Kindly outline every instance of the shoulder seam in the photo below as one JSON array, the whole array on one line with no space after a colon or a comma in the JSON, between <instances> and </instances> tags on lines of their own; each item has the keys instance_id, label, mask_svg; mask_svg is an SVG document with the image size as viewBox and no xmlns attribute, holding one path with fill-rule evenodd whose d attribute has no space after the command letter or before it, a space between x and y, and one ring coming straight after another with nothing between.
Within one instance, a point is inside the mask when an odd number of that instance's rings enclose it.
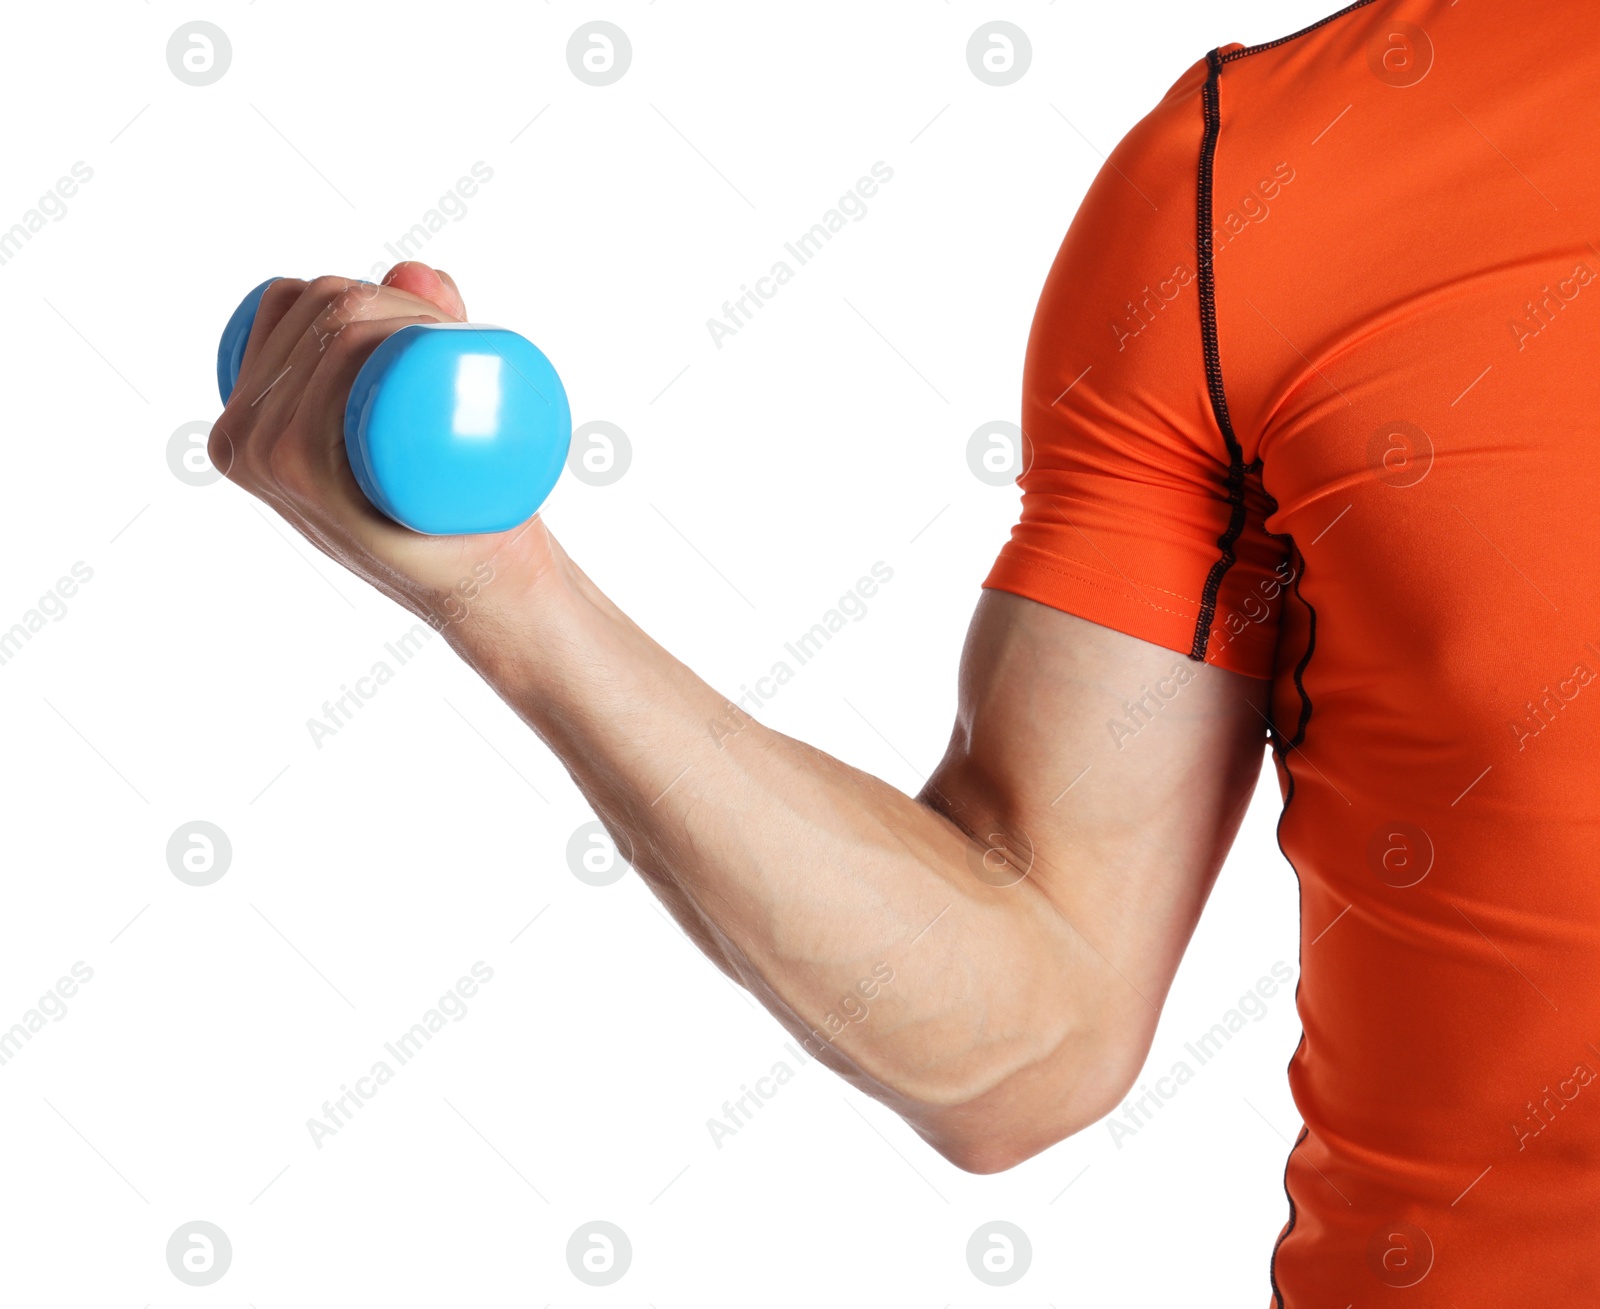
<instances>
[{"instance_id":1,"label":"shoulder seam","mask_svg":"<svg viewBox=\"0 0 1600 1309\"><path fill-rule=\"evenodd\" d=\"M1291 42L1370 4L1374 0L1357 0L1344 8L1300 30L1275 40L1240 49L1220 56L1220 63L1226 63L1251 55L1272 49Z\"/></svg>"},{"instance_id":2,"label":"shoulder seam","mask_svg":"<svg viewBox=\"0 0 1600 1309\"><path fill-rule=\"evenodd\" d=\"M1221 586L1236 558L1234 548L1244 531L1246 517L1245 490L1246 467L1228 408L1220 360L1215 303L1213 196L1215 154L1220 133L1220 74L1224 65L1244 57L1283 46L1371 4L1374 0L1356 0L1341 10L1282 38L1222 54L1220 47L1206 54L1207 78L1202 90L1203 132L1198 168L1197 191L1197 265L1203 353L1210 404L1230 459L1225 484L1230 512L1228 523L1217 541L1218 557L1210 569L1204 585L1189 657L1204 663Z\"/></svg>"},{"instance_id":3,"label":"shoulder seam","mask_svg":"<svg viewBox=\"0 0 1600 1309\"><path fill-rule=\"evenodd\" d=\"M1234 548L1245 527L1245 465L1242 450L1232 424L1224 388L1217 331L1215 297L1213 207L1214 163L1220 128L1220 73L1224 59L1216 49L1207 54L1208 75L1202 91L1203 133L1197 175L1197 276L1203 357L1212 412L1230 458L1225 484L1230 509L1228 523L1217 541L1219 555L1209 571L1204 585L1189 658L1204 662L1222 581L1235 560Z\"/></svg>"}]
</instances>

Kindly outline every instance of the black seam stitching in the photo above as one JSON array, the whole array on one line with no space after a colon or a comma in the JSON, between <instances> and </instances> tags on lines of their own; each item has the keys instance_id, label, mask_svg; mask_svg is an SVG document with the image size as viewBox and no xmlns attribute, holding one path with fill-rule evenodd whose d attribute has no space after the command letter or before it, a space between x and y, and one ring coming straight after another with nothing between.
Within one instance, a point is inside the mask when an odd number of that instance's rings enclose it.
<instances>
[{"instance_id":1,"label":"black seam stitching","mask_svg":"<svg viewBox=\"0 0 1600 1309\"><path fill-rule=\"evenodd\" d=\"M1212 568L1195 637L1194 658L1203 658L1217 591L1232 560L1232 548L1244 523L1242 455L1228 414L1222 381L1215 315L1215 291L1211 226L1214 155L1220 128L1220 71L1224 64L1289 43L1370 4L1373 0L1357 0L1343 9L1286 37L1222 55L1214 50L1208 56L1208 78L1202 95L1207 129L1202 147L1199 210L1199 280L1203 340L1211 402L1231 457L1228 485L1234 512L1228 530L1218 542L1221 556ZM1300 590L1306 562L1290 534L1270 534L1288 543L1290 560L1298 560L1291 591L1308 612L1307 646L1295 668L1292 679L1301 703L1294 736L1286 741L1269 715L1269 735L1287 781L1285 801L1275 828L1275 843L1297 877L1298 918L1303 918L1303 885L1298 868L1283 848L1282 829L1297 789L1288 754L1306 740L1313 707L1304 679L1316 645L1316 611ZM1289 1171L1295 1153L1309 1136L1309 1127L1304 1125L1285 1160L1282 1184L1290 1215L1274 1244L1269 1261L1269 1277L1276 1309L1286 1309L1275 1271L1279 1248L1297 1226L1298 1210L1289 1187ZM1307 1043L1304 1030L1285 1071L1290 1071ZM1263 488L1271 514L1278 511L1276 500ZM1303 952L1297 950L1297 967L1303 974ZM1262 468L1259 456L1250 466L1251 472ZM1297 979L1295 1000L1298 1011L1300 983ZM1238 499L1234 494L1237 477Z\"/></svg>"},{"instance_id":2,"label":"black seam stitching","mask_svg":"<svg viewBox=\"0 0 1600 1309\"><path fill-rule=\"evenodd\" d=\"M1297 922L1303 917L1303 885L1298 868L1283 846L1282 829L1297 790L1295 777L1289 765L1289 753L1302 745L1307 736L1313 705L1303 679L1315 649L1317 625L1316 608L1302 595L1300 583L1306 568L1306 560L1290 533L1269 533L1276 539L1286 542L1290 561L1296 565L1291 590L1307 611L1308 627L1306 647L1294 670L1293 681L1300 699L1300 712L1294 737L1286 741L1269 715L1269 727L1274 738L1273 749L1288 781L1284 803L1275 828L1275 839L1281 854L1297 877ZM1298 1210L1289 1187L1289 1169L1295 1153L1309 1136L1309 1128L1304 1126L1285 1160L1282 1186L1289 1209L1288 1221L1274 1244L1269 1261L1269 1277L1276 1309L1284 1309L1285 1303L1276 1275L1276 1260L1283 1241L1296 1229ZM1286 1068L1286 1073L1291 1070L1306 1044L1304 1029ZM1269 517L1280 510L1277 501L1263 485L1262 492L1268 503ZM1303 970L1303 950L1297 950L1297 970ZM1297 979L1295 998L1297 1011L1301 983Z\"/></svg>"},{"instance_id":3,"label":"black seam stitching","mask_svg":"<svg viewBox=\"0 0 1600 1309\"><path fill-rule=\"evenodd\" d=\"M1229 522L1217 541L1219 556L1207 574L1189 658L1204 662L1221 585L1236 558L1234 548L1245 527L1245 466L1242 451L1232 425L1223 384L1216 320L1213 229L1214 161L1220 130L1220 75L1223 59L1215 49L1207 55L1208 75L1202 94L1204 128L1198 170L1197 193L1197 272L1203 353L1208 393L1213 414L1228 451L1230 461L1225 483L1230 509Z\"/></svg>"},{"instance_id":4,"label":"black seam stitching","mask_svg":"<svg viewBox=\"0 0 1600 1309\"><path fill-rule=\"evenodd\" d=\"M1288 1168L1295 1152L1309 1135L1309 1129L1303 1126L1285 1162L1283 1178L1283 1188L1290 1207L1290 1218L1274 1243L1269 1266L1269 1275L1274 1296L1276 1309L1284 1309L1284 1300L1276 1279L1275 1268L1278 1249L1295 1228L1297 1215L1293 1200L1288 1191ZM1300 1045L1304 1045L1304 1035L1302 1035ZM1297 1001L1299 988L1297 983L1296 994ZM1296 1054L1300 1051L1297 1045Z\"/></svg>"},{"instance_id":5,"label":"black seam stitching","mask_svg":"<svg viewBox=\"0 0 1600 1309\"><path fill-rule=\"evenodd\" d=\"M1293 674L1293 680L1301 701L1301 711L1295 735L1289 743L1291 748L1299 748L1306 738L1313 707L1312 702L1303 680L1315 649L1317 630L1317 615L1313 606L1302 595L1300 585L1306 565L1304 556L1290 536L1290 546L1299 562L1292 585L1294 595L1306 609L1308 616L1308 636L1306 648Z\"/></svg>"},{"instance_id":6,"label":"black seam stitching","mask_svg":"<svg viewBox=\"0 0 1600 1309\"><path fill-rule=\"evenodd\" d=\"M1274 1297L1275 1309L1285 1309L1285 1301L1276 1274L1276 1264L1280 1247L1297 1227L1298 1209L1289 1186L1289 1172L1294 1155L1309 1135L1309 1126L1304 1126L1285 1158L1282 1180L1282 1186L1289 1212L1287 1221L1274 1244L1269 1259L1269 1281ZM1275 840L1282 856L1295 873L1297 885L1297 923L1303 920L1303 886L1298 869L1283 847L1282 828L1297 790L1295 777L1289 765L1289 745L1280 738L1273 745L1288 782L1284 804L1275 827ZM1297 979L1294 997L1297 1013L1303 973L1303 948L1297 947ZM1286 1066L1286 1075L1290 1072L1306 1044L1306 1035L1302 1029L1302 1035ZM1307 716L1303 708L1303 721Z\"/></svg>"},{"instance_id":7,"label":"black seam stitching","mask_svg":"<svg viewBox=\"0 0 1600 1309\"><path fill-rule=\"evenodd\" d=\"M1298 31L1272 41L1239 49L1221 57L1221 62L1225 63L1254 54L1273 49L1295 40L1370 4L1373 0L1356 0L1352 4Z\"/></svg>"},{"instance_id":8,"label":"black seam stitching","mask_svg":"<svg viewBox=\"0 0 1600 1309\"><path fill-rule=\"evenodd\" d=\"M1280 1247L1297 1227L1298 1209L1289 1186L1289 1172L1294 1155L1309 1135L1309 1126L1304 1126L1285 1158L1282 1180L1282 1188L1288 1208L1288 1219L1273 1246L1269 1259L1269 1282L1273 1293L1275 1309L1285 1309L1285 1300L1277 1278L1276 1265ZM1281 854L1295 873L1297 885L1297 923L1303 919L1303 886L1298 869L1283 847L1282 828L1296 793L1296 781L1288 757L1291 746L1279 735L1273 746L1288 782L1284 804L1275 827L1275 839ZM1286 1076L1306 1045L1306 1035L1303 1031L1286 1067ZM1303 949L1297 948L1297 972L1303 973ZM1297 977L1294 999L1298 1011L1301 980Z\"/></svg>"}]
</instances>

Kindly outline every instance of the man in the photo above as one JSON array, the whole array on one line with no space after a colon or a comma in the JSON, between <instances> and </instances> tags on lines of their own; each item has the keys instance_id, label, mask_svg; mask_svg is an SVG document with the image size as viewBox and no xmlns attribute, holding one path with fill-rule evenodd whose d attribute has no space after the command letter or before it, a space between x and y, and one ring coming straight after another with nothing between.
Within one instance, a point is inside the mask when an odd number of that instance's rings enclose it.
<instances>
[{"instance_id":1,"label":"man","mask_svg":"<svg viewBox=\"0 0 1600 1309\"><path fill-rule=\"evenodd\" d=\"M652 642L597 590L539 522L498 537L426 538L397 528L366 505L343 459L341 410L354 373L379 340L408 322L465 317L454 281L420 264L399 264L378 289L335 278L277 282L264 298L238 390L212 435L211 458L337 559L437 627L561 758L636 868L701 948L845 1079L894 1108L941 1154L976 1173L1005 1169L1090 1124L1120 1103L1142 1066L1168 986L1271 746L1285 800L1279 838L1302 883L1301 1041L1289 1071L1305 1126L1286 1164L1289 1213L1269 1270L1279 1306L1414 1305L1593 1303L1600 1274L1600 876L1600 612L1600 367L1600 117L1592 106L1600 59L1579 0L1515 9L1505 0L1362 0L1310 29L1259 47L1225 46L1191 68L1120 145L1088 192L1044 287L1027 355L1023 516L989 576L962 657L959 714L946 756L917 800L755 722Z\"/></svg>"}]
</instances>

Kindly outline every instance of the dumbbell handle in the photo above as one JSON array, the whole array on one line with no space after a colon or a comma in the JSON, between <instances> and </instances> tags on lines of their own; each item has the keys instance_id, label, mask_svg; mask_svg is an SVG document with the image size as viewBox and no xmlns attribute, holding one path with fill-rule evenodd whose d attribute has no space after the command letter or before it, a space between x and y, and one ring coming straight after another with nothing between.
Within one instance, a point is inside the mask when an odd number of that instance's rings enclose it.
<instances>
[{"instance_id":1,"label":"dumbbell handle","mask_svg":"<svg viewBox=\"0 0 1600 1309\"><path fill-rule=\"evenodd\" d=\"M519 334L487 324L408 324L383 340L359 369L344 409L344 438L351 469L364 495L379 511L409 529L431 535L477 534L509 530L536 513L560 476L571 440L570 410L561 380L545 355ZM260 301L275 277L254 288L235 309L222 334L217 354L217 380L224 406L232 396Z\"/></svg>"}]
</instances>

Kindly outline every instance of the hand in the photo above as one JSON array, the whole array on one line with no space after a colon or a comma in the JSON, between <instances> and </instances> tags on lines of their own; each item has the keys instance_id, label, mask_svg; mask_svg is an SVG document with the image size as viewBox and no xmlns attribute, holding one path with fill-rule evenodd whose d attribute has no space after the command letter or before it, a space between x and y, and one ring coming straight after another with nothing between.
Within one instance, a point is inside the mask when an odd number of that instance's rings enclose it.
<instances>
[{"instance_id":1,"label":"hand","mask_svg":"<svg viewBox=\"0 0 1600 1309\"><path fill-rule=\"evenodd\" d=\"M497 606L515 605L535 581L550 570L558 549L538 517L505 533L448 537L426 536L401 527L376 510L362 494L348 463L343 432L346 401L359 368L386 337L410 324L466 320L465 306L452 278L420 262L395 264L379 285L340 277L275 281L263 296L234 391L210 435L208 452L213 464L231 480L265 501L322 551L439 629L461 622L492 599Z\"/></svg>"}]
</instances>

